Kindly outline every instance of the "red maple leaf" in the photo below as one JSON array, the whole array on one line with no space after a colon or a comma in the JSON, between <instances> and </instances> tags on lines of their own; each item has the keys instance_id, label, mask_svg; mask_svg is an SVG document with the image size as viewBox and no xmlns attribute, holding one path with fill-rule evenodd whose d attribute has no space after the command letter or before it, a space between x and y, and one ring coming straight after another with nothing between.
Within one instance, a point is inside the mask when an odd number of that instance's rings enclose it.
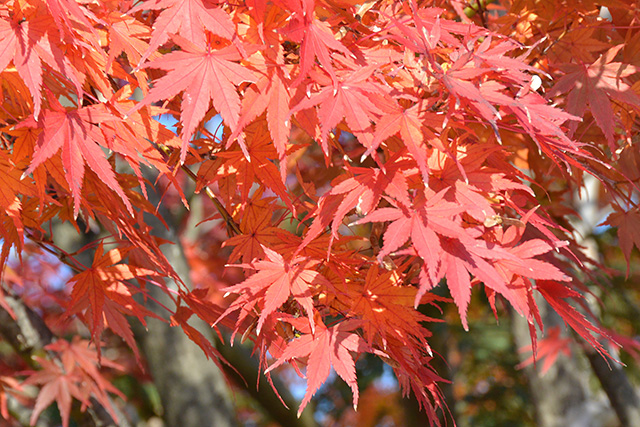
<instances>
[{"instance_id":1,"label":"red maple leaf","mask_svg":"<svg viewBox=\"0 0 640 427\"><path fill-rule=\"evenodd\" d=\"M147 26L130 16L115 12L112 12L108 17L109 52L106 66L106 70L109 71L115 58L125 51L129 63L134 66L138 66L141 62L142 56L148 49L148 44L141 39L149 36L151 31ZM160 56L156 53L153 57Z\"/></svg>"},{"instance_id":2,"label":"red maple leaf","mask_svg":"<svg viewBox=\"0 0 640 427\"><path fill-rule=\"evenodd\" d=\"M512 255L514 255L514 258L508 258L498 259L494 261L494 267L500 272L507 282L511 282L515 274L524 277L536 280L544 280L571 281L571 278L563 273L558 267L545 260L534 258L540 255L545 254L553 250L567 245L567 242L561 242L553 243L540 239L532 239L521 242L520 239L524 231L524 227L515 226L511 226L504 231L502 228L496 228L495 233L496 237L502 248Z\"/></svg>"},{"instance_id":3,"label":"red maple leaf","mask_svg":"<svg viewBox=\"0 0 640 427\"><path fill-rule=\"evenodd\" d=\"M170 34L178 34L184 38L190 40L197 45L204 45L206 40L206 30L231 41L235 35L235 26L228 13L219 7L212 0L148 0L140 3L130 10L130 14L145 10L163 10L154 22L152 35L147 49L140 59L140 65L154 52L169 39Z\"/></svg>"},{"instance_id":4,"label":"red maple leaf","mask_svg":"<svg viewBox=\"0 0 640 427\"><path fill-rule=\"evenodd\" d=\"M229 150L218 153L218 157L224 160L221 167L218 161L211 161L203 163L199 175L203 183L209 184L219 180L224 177L233 183L229 193L234 194L239 191L243 204L248 202L252 183L259 182L271 190L282 199L289 209L295 213L295 209L277 166L270 160L277 157L278 155L273 145L265 121L251 123L244 131L248 143L246 147L239 149Z\"/></svg>"},{"instance_id":5,"label":"red maple leaf","mask_svg":"<svg viewBox=\"0 0 640 427\"><path fill-rule=\"evenodd\" d=\"M298 411L299 416L317 390L324 382L328 376L332 365L336 372L351 388L353 395L354 408L357 408L359 393L356 378L355 363L350 352L363 353L369 348L363 339L352 331L360 326L361 320L348 320L327 328L322 322L317 322L315 332L309 333L308 325L303 324L295 319L290 319L296 328L305 334L290 342L276 362L269 367L264 373L268 373L284 363L292 359L308 358L306 375L307 379L307 389Z\"/></svg>"},{"instance_id":6,"label":"red maple leaf","mask_svg":"<svg viewBox=\"0 0 640 427\"><path fill-rule=\"evenodd\" d=\"M468 331L467 311L471 296L472 282L471 275L480 281L488 288L503 295L521 315L524 311L521 305L526 305L528 301L522 301L514 290L509 288L506 282L490 261L496 259L515 258L499 247L488 247L485 241L468 238L461 240L450 238L441 238L442 251L440 255L440 263L437 269L432 270L428 264L423 267L420 277L420 289L417 296L418 299L427 291L436 286L442 278L446 278L446 283L458 309L464 329Z\"/></svg>"},{"instance_id":7,"label":"red maple leaf","mask_svg":"<svg viewBox=\"0 0 640 427\"><path fill-rule=\"evenodd\" d=\"M465 210L463 206L445 201L444 196L449 189L445 189L436 194L430 191L431 196L426 200L416 200L412 209L402 207L386 207L380 208L362 218L358 223L391 221L383 237L384 244L378 256L381 259L402 247L410 237L417 253L429 267L434 269L438 262L441 249L438 234L454 238L468 239L466 233L455 220L456 215Z\"/></svg>"},{"instance_id":8,"label":"red maple leaf","mask_svg":"<svg viewBox=\"0 0 640 427\"><path fill-rule=\"evenodd\" d=\"M86 164L102 179L104 183L120 197L129 211L133 214L133 209L125 193L116 179L115 174L101 147L108 147L107 141L103 132L98 125L103 122L118 121L117 117L106 111L104 105L100 104L84 107L69 109L64 108L52 93L49 97L50 109L44 110L42 119L36 123L33 118L23 121L18 127L36 127L42 130L29 168L25 171L24 176L32 173L37 167L60 151L66 179L74 199L74 216L78 215L82 198L81 191Z\"/></svg>"},{"instance_id":9,"label":"red maple leaf","mask_svg":"<svg viewBox=\"0 0 640 427\"><path fill-rule=\"evenodd\" d=\"M314 2L307 0L299 1L277 0L285 8L292 10L291 17L287 26L281 30L282 34L287 36L296 43L301 43L300 52L300 74L293 84L295 86L307 75L312 68L317 58L322 67L331 77L332 81L338 81L332 63L331 50L339 52L348 57L353 55L341 42L336 39L328 23L314 18Z\"/></svg>"},{"instance_id":10,"label":"red maple leaf","mask_svg":"<svg viewBox=\"0 0 640 427\"><path fill-rule=\"evenodd\" d=\"M34 116L37 120L40 114L42 103L41 91L43 84L43 61L60 76L69 80L74 84L80 101L82 98L82 76L73 66L61 48L55 41L59 40L59 33L52 34L55 27L52 17L46 14L42 14L26 21L17 22L17 15L13 19L6 8L0 7L0 70L4 70L12 59L20 76L31 93L34 104Z\"/></svg>"},{"instance_id":11,"label":"red maple leaf","mask_svg":"<svg viewBox=\"0 0 640 427\"><path fill-rule=\"evenodd\" d=\"M315 329L314 315L315 311L313 301L314 287L323 286L331 288L331 283L318 272L311 269L312 265L308 265L305 258L298 257L286 262L281 255L271 249L263 247L267 260L262 260L246 265L238 266L257 270L257 272L241 283L222 289L228 293L235 293L240 295L219 318L222 318L235 311L242 309L246 313L248 307L258 306L261 310L256 331L259 334L267 318L275 313L291 296L306 311L312 331Z\"/></svg>"},{"instance_id":12,"label":"red maple leaf","mask_svg":"<svg viewBox=\"0 0 640 427\"><path fill-rule=\"evenodd\" d=\"M334 185L330 191L320 199L317 210L313 214L315 218L302 243L301 248L307 245L322 233L327 226L331 223L332 239L338 237L338 230L348 212L355 208L359 214L365 215L371 212L378 204L381 198L385 193L396 200L402 206L410 206L411 202L409 198L408 186L403 171L407 164L395 156L384 165L386 170L367 168L349 167L354 176Z\"/></svg>"},{"instance_id":13,"label":"red maple leaf","mask_svg":"<svg viewBox=\"0 0 640 427\"><path fill-rule=\"evenodd\" d=\"M538 360L545 359L540 370L542 376L550 369L561 354L567 356L571 356L571 351L570 344L574 341L570 338L565 338L561 337L561 331L560 327L554 326L547 329L546 337L541 339L537 348L533 345L522 348L517 351L521 353L532 350L533 354L528 358L517 366L518 369L528 366Z\"/></svg>"},{"instance_id":14,"label":"red maple leaf","mask_svg":"<svg viewBox=\"0 0 640 427\"><path fill-rule=\"evenodd\" d=\"M242 103L242 110L238 126L229 138L229 143L233 142L237 137L241 144L245 145L242 129L266 110L266 115L269 131L280 160L281 173L284 181L286 176L286 151L291 125L289 110L289 105L291 98L289 77L284 66L283 50L280 44L276 44L278 50L263 52L263 56L257 55L254 64L262 73L256 84L249 87L245 92Z\"/></svg>"},{"instance_id":15,"label":"red maple leaf","mask_svg":"<svg viewBox=\"0 0 640 427\"><path fill-rule=\"evenodd\" d=\"M440 140L431 130L424 126L429 122L432 115L422 110L422 104L417 104L409 108L405 109L397 105L389 111L386 111L384 115L376 122L375 134L372 142L364 156L374 153L378 148L381 142L393 135L399 133L407 149L418 165L425 181L428 182L429 178L429 169L427 163L429 151L425 145L425 141L440 149L443 153L447 151Z\"/></svg>"},{"instance_id":16,"label":"red maple leaf","mask_svg":"<svg viewBox=\"0 0 640 427\"><path fill-rule=\"evenodd\" d=\"M521 190L533 195L533 191L527 186L517 181L507 178L507 171L517 173L511 165L501 162L500 167L488 167L484 164L488 157L495 151L481 145L467 147L458 147L456 158L435 151L429 160L429 165L431 173L430 187L436 190L441 188L452 187L452 191L447 194L448 200L456 202L466 207L466 212L477 221L484 222L487 217L495 216L494 204L487 195L499 193L508 190Z\"/></svg>"},{"instance_id":17,"label":"red maple leaf","mask_svg":"<svg viewBox=\"0 0 640 427\"><path fill-rule=\"evenodd\" d=\"M358 137L361 143L366 147L371 147L373 140L372 134L373 130L372 124L383 112L378 105L374 104L371 99L372 94L385 93L386 89L380 85L369 80L371 75L376 70L377 65L347 71L339 74L344 77L336 81L331 81L318 92L311 94L310 98L305 98L291 109L291 115L319 104L318 119L321 124L321 144L326 156L328 153L327 137L330 131L338 125L344 117L349 127L349 131Z\"/></svg>"},{"instance_id":18,"label":"red maple leaf","mask_svg":"<svg viewBox=\"0 0 640 427\"><path fill-rule=\"evenodd\" d=\"M3 241L2 250L0 254L0 265L8 257L10 248L13 243L17 244L20 250L24 239L24 229L21 212L23 205L19 196L20 194L34 197L37 195L36 187L25 180L21 180L21 171L12 165L5 151L0 151L0 208L5 213L0 215L5 215L9 217L15 229L15 236L0 220L0 236Z\"/></svg>"},{"instance_id":19,"label":"red maple leaf","mask_svg":"<svg viewBox=\"0 0 640 427\"><path fill-rule=\"evenodd\" d=\"M588 106L597 124L602 130L612 150L615 151L614 137L615 117L610 99L640 108L640 98L623 79L639 71L635 66L612 61L623 46L625 45L621 44L610 49L591 65L579 64L568 64L561 67L567 74L560 78L549 94L550 97L568 92L566 110L570 113L582 118ZM573 132L576 128L578 123L573 122L570 128Z\"/></svg>"},{"instance_id":20,"label":"red maple leaf","mask_svg":"<svg viewBox=\"0 0 640 427\"><path fill-rule=\"evenodd\" d=\"M33 384L43 385L36 400L30 422L33 426L42 411L48 407L52 402L56 401L62 420L62 426L68 427L70 415L72 399L76 397L82 404L82 410L91 405L89 398L94 397L115 417L115 413L107 393L112 393L124 398L122 393L100 374L98 367L99 359L95 349L91 348L89 342L80 340L77 335L72 343L60 339L44 348L48 351L58 353L60 360L60 364L41 357L35 357L42 369L33 373L25 380L24 385ZM102 366L123 370L122 366L103 358L101 362Z\"/></svg>"},{"instance_id":21,"label":"red maple leaf","mask_svg":"<svg viewBox=\"0 0 640 427\"><path fill-rule=\"evenodd\" d=\"M59 365L49 360L42 358L37 359L42 368L31 376L22 384L37 384L42 385L35 403L30 421L31 426L35 424L41 412L49 406L52 402L56 401L62 420L63 427L68 427L70 416L72 399L75 398L82 402L84 406L89 406L89 396L81 389L82 377L76 372L67 372Z\"/></svg>"},{"instance_id":22,"label":"red maple leaf","mask_svg":"<svg viewBox=\"0 0 640 427\"><path fill-rule=\"evenodd\" d=\"M617 233L620 246L627 262L627 269L626 274L628 278L630 268L630 259L632 250L635 244L636 248L640 248L640 211L636 208L630 209L626 211L622 210L619 206L614 205L614 212L612 212L604 223L618 228Z\"/></svg>"},{"instance_id":23,"label":"red maple leaf","mask_svg":"<svg viewBox=\"0 0 640 427\"><path fill-rule=\"evenodd\" d=\"M364 283L355 283L349 282L344 297L344 303L355 313L359 313L363 322L362 327L365 339L370 345L381 340L382 348L387 348L388 340L393 339L407 343L412 343L426 349L430 348L425 338L431 335L419 322L436 321L419 313L414 307L417 290L414 286L402 286L396 271L380 271L378 264L373 264L368 271ZM342 294L338 293L338 298L342 298Z\"/></svg>"},{"instance_id":24,"label":"red maple leaf","mask_svg":"<svg viewBox=\"0 0 640 427\"><path fill-rule=\"evenodd\" d=\"M541 280L536 282L536 288L551 306L570 327L604 357L611 357L608 352L602 344L596 337L603 337L612 343L616 343L601 327L593 324L580 312L566 301L568 299L573 299L579 302L583 299L581 294L562 283L554 281ZM582 304L582 307L589 313L587 306Z\"/></svg>"},{"instance_id":25,"label":"red maple leaf","mask_svg":"<svg viewBox=\"0 0 640 427\"><path fill-rule=\"evenodd\" d=\"M243 82L255 82L256 76L249 69L234 61L238 61L241 57L236 47L228 46L221 49L214 49L203 42L197 44L178 36L173 37L183 50L169 53L144 66L170 71L165 76L155 81L153 89L149 93L132 111L161 100L171 98L184 91L181 104L182 139L181 162L185 160L189 141L208 110L211 100L214 107L221 115L226 125L235 130L238 124L240 108L240 99L235 86Z\"/></svg>"},{"instance_id":26,"label":"red maple leaf","mask_svg":"<svg viewBox=\"0 0 640 427\"><path fill-rule=\"evenodd\" d=\"M229 257L229 262L233 263L239 260L247 264L257 258L265 257L263 248L278 240L275 234L278 228L271 226L272 213L269 208L269 203L271 198L262 199L263 191L255 191L253 196L247 203L242 214L239 226L242 233L228 239L223 243L222 247L235 246Z\"/></svg>"},{"instance_id":27,"label":"red maple leaf","mask_svg":"<svg viewBox=\"0 0 640 427\"><path fill-rule=\"evenodd\" d=\"M67 317L75 314L86 313L85 320L95 342L99 342L101 334L106 326L122 337L139 358L136 344L129 323L124 315L136 316L144 325L146 316L158 317L134 299L134 295L141 292L138 288L132 286L126 281L147 276L157 277L156 271L132 265L120 263L130 250L114 249L104 253L102 243L96 250L92 267L76 275L69 280L69 284L73 284Z\"/></svg>"}]
</instances>

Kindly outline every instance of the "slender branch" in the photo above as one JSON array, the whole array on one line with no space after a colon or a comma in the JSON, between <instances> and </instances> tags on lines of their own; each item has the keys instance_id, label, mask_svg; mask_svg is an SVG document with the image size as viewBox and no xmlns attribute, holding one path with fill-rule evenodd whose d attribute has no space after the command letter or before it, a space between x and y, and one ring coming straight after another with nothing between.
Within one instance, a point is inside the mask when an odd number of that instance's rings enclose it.
<instances>
[{"instance_id":1,"label":"slender branch","mask_svg":"<svg viewBox=\"0 0 640 427\"><path fill-rule=\"evenodd\" d=\"M208 186L205 186L205 191L210 200L212 201L215 207L229 227L230 235L229 238L233 236L230 234L236 235L242 234L240 228L231 215L213 192ZM195 182L197 182L197 175L184 164L180 168ZM162 144L156 144L157 148L165 155L170 156L171 154L170 148Z\"/></svg>"}]
</instances>

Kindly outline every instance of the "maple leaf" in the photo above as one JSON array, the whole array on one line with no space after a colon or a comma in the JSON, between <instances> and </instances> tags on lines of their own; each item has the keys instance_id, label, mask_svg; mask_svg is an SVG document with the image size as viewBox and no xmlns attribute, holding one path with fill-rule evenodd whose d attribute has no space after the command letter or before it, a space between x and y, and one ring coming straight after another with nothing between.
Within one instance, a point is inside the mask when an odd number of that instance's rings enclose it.
<instances>
[{"instance_id":1,"label":"maple leaf","mask_svg":"<svg viewBox=\"0 0 640 427\"><path fill-rule=\"evenodd\" d=\"M570 338L561 338L561 328L555 326L547 329L546 337L541 339L537 349L532 346L525 347L518 350L519 354L528 351L533 351L534 353L524 361L517 365L518 369L531 365L537 360L545 359L540 371L541 375L545 375L561 354L563 354L568 357L571 355L571 350L570 345L573 340Z\"/></svg>"},{"instance_id":2,"label":"maple leaf","mask_svg":"<svg viewBox=\"0 0 640 427\"><path fill-rule=\"evenodd\" d=\"M255 82L255 74L245 67L235 62L241 58L236 47L228 46L218 50L202 43L196 44L175 35L174 39L183 50L169 53L144 66L170 71L165 76L155 81L154 86L147 96L130 111L127 115L144 106L164 99L168 99L184 91L181 104L182 139L181 162L184 162L189 142L200 122L209 108L210 101L213 101L213 106L221 115L224 122L232 131L236 129L239 120L240 102L236 86L243 82Z\"/></svg>"},{"instance_id":3,"label":"maple leaf","mask_svg":"<svg viewBox=\"0 0 640 427\"><path fill-rule=\"evenodd\" d=\"M640 249L640 212L637 207L625 211L618 206L614 204L614 210L603 224L607 224L612 226L617 227L617 234L619 243L627 263L626 275L628 277L630 269L630 259L632 250L634 246Z\"/></svg>"},{"instance_id":4,"label":"maple leaf","mask_svg":"<svg viewBox=\"0 0 640 427\"><path fill-rule=\"evenodd\" d=\"M213 161L203 163L199 175L202 182L208 184L219 180L224 177L231 181L233 188L228 190L235 195L237 185L243 205L248 202L250 190L254 182L258 182L270 189L284 202L291 211L295 213L295 208L288 193L287 188L283 182L277 167L271 159L277 158L277 153L271 141L265 121L259 121L251 124L244 131L248 144L244 150L230 150L218 153L218 157L224 160L221 167L219 162Z\"/></svg>"},{"instance_id":5,"label":"maple leaf","mask_svg":"<svg viewBox=\"0 0 640 427\"><path fill-rule=\"evenodd\" d=\"M332 365L336 373L352 388L354 409L357 409L359 394L356 378L355 363L350 352L362 353L369 348L363 339L352 331L360 326L361 320L347 320L327 328L322 322L317 322L315 332L307 333L289 343L276 362L267 369L266 374L291 359L308 357L306 374L307 380L307 389L298 411L299 417L311 398L329 375ZM299 322L295 322L302 332L309 330Z\"/></svg>"},{"instance_id":6,"label":"maple leaf","mask_svg":"<svg viewBox=\"0 0 640 427\"><path fill-rule=\"evenodd\" d=\"M74 205L74 218L78 215L82 199L81 191L86 164L120 197L129 211L133 212L132 206L116 178L112 168L100 146L107 147L107 142L99 124L106 121L114 121L118 119L105 110L103 105L97 105L72 109L66 109L51 95L50 100L51 109L44 110L42 120L36 123L32 119L23 121L18 127L36 127L42 130L29 168L25 171L23 176L31 174L36 168L61 150L62 165L65 171L65 178L73 195Z\"/></svg>"},{"instance_id":7,"label":"maple leaf","mask_svg":"<svg viewBox=\"0 0 640 427\"><path fill-rule=\"evenodd\" d=\"M158 273L149 269L120 263L130 250L114 249L104 253L102 243L95 251L92 267L72 277L68 283L73 285L67 316L87 312L86 322L92 335L94 342L99 342L103 330L105 325L111 329L125 341L133 350L138 358L139 356L131 328L124 315L131 315L136 316L144 326L146 316L158 317L136 301L132 296L142 291L126 283L130 280L147 276L155 277Z\"/></svg>"},{"instance_id":8,"label":"maple leaf","mask_svg":"<svg viewBox=\"0 0 640 427\"><path fill-rule=\"evenodd\" d=\"M368 271L364 283L348 283L344 303L355 313L359 313L363 322L362 327L365 339L369 345L372 345L378 336L382 339L383 348L387 348L388 339L396 339L408 344L415 339L422 348L429 348L425 338L430 333L419 323L426 321L436 321L419 313L414 307L417 290L414 286L401 286L397 272L391 271L380 272L378 264L373 264Z\"/></svg>"},{"instance_id":9,"label":"maple leaf","mask_svg":"<svg viewBox=\"0 0 640 427\"><path fill-rule=\"evenodd\" d=\"M314 18L313 7L313 2L305 1L299 2L287 2L294 12L291 17L287 26L281 30L282 34L287 36L294 41L301 44L300 51L300 63L301 61L300 74L292 86L297 86L313 67L316 58L327 73L331 76L332 81L337 81L337 77L334 70L330 51L333 50L341 53L348 57L354 56L344 45L335 38L328 23Z\"/></svg>"},{"instance_id":10,"label":"maple leaf","mask_svg":"<svg viewBox=\"0 0 640 427\"><path fill-rule=\"evenodd\" d=\"M72 399L76 397L82 404L82 410L91 405L89 399L94 396L115 418L115 412L109 400L108 393L113 393L124 399L123 394L101 375L97 368L98 356L95 350L91 349L86 341L81 340L76 336L72 344L62 339L46 346L46 350L58 353L60 357L60 363L39 357L35 357L42 369L33 373L24 381L23 385L34 384L42 385L31 416L30 423L34 425L39 417L40 413L56 400L62 419L62 426L68 427L69 423ZM122 366L105 359L102 360L103 366L123 370Z\"/></svg>"},{"instance_id":11,"label":"maple leaf","mask_svg":"<svg viewBox=\"0 0 640 427\"><path fill-rule=\"evenodd\" d=\"M83 94L82 85L78 73L62 50L54 40L59 40L59 36L50 34L54 23L51 16L45 14L34 17L27 21L17 22L9 16L6 9L0 7L0 70L4 70L12 59L19 74L31 93L34 104L34 119L38 119L42 105L42 98L41 91L43 84L43 62L73 83L80 102Z\"/></svg>"},{"instance_id":12,"label":"maple leaf","mask_svg":"<svg viewBox=\"0 0 640 427\"><path fill-rule=\"evenodd\" d=\"M149 36L150 30L147 26L130 16L115 12L108 15L109 27L108 33L109 37L109 54L106 66L107 71L111 70L112 64L116 57L125 52L128 60L132 65L136 66L140 64L144 53L148 50L148 44L141 39ZM160 55L149 55L153 58Z\"/></svg>"},{"instance_id":13,"label":"maple leaf","mask_svg":"<svg viewBox=\"0 0 640 427\"><path fill-rule=\"evenodd\" d=\"M541 293L544 298L570 327L604 357L611 357L600 341L594 335L605 338L614 344L615 342L602 328L591 323L587 318L568 303L566 299L573 299L579 301L584 297L576 291L559 282L553 281L539 280L536 284L536 289Z\"/></svg>"},{"instance_id":14,"label":"maple leaf","mask_svg":"<svg viewBox=\"0 0 640 427\"><path fill-rule=\"evenodd\" d=\"M327 142L327 137L329 133L344 117L351 133L357 136L362 144L367 148L372 146L373 139L371 135L373 128L372 124L384 112L371 101L371 93L387 92L380 85L369 81L370 76L376 70L377 64L344 73L346 77L336 82L332 82L324 87L319 91L304 99L292 108L290 114L293 115L299 111L321 104L318 113L318 119L321 124L321 143L324 153L328 156L329 150Z\"/></svg>"},{"instance_id":15,"label":"maple leaf","mask_svg":"<svg viewBox=\"0 0 640 427\"><path fill-rule=\"evenodd\" d=\"M465 239L466 233L455 221L455 216L464 210L463 206L445 201L444 196L449 189L445 189L436 194L430 192L431 196L426 200L416 200L412 210L403 207L397 208L379 208L356 222L358 223L391 221L383 237L384 244L377 258L381 259L402 247L410 237L417 253L423 259L430 269L434 269L438 262L441 249L438 234L449 237Z\"/></svg>"},{"instance_id":16,"label":"maple leaf","mask_svg":"<svg viewBox=\"0 0 640 427\"><path fill-rule=\"evenodd\" d=\"M61 35L66 36L74 42L73 32L79 30L92 35L90 42L97 50L101 50L99 38L95 29L87 17L93 15L90 11L80 5L74 0L47 0L45 3L55 23L59 30ZM95 15L91 16L95 19Z\"/></svg>"},{"instance_id":17,"label":"maple leaf","mask_svg":"<svg viewBox=\"0 0 640 427\"><path fill-rule=\"evenodd\" d=\"M313 296L315 287L322 286L332 288L331 283L319 273L305 266L305 258L298 257L286 262L281 255L271 249L263 247L267 259L255 262L251 264L238 266L257 270L257 272L241 283L222 289L228 293L235 293L241 295L229 307L221 317L222 318L248 304L259 305L261 309L256 331L259 335L265 321L292 296L300 305L307 314L312 330L315 330Z\"/></svg>"},{"instance_id":18,"label":"maple leaf","mask_svg":"<svg viewBox=\"0 0 640 427\"><path fill-rule=\"evenodd\" d=\"M368 149L363 156L367 156L375 152L378 148L381 142L397 133L399 133L407 149L418 165L424 180L428 183L430 178L429 169L427 164L428 154L428 150L425 146L425 140L439 149L443 152L447 151L435 134L423 125L429 122L429 115L421 110L421 105L417 104L407 109L404 109L398 105L390 111L385 113L376 123L375 135Z\"/></svg>"},{"instance_id":19,"label":"maple leaf","mask_svg":"<svg viewBox=\"0 0 640 427\"><path fill-rule=\"evenodd\" d=\"M148 0L138 4L128 12L132 14L144 10L162 10L154 24L152 35L147 49L142 55L138 63L141 64L164 43L168 40L171 34L177 34L197 45L204 45L206 40L206 30L231 41L235 36L235 26L228 13L219 7L214 7L218 4L210 0Z\"/></svg>"},{"instance_id":20,"label":"maple leaf","mask_svg":"<svg viewBox=\"0 0 640 427\"><path fill-rule=\"evenodd\" d=\"M327 226L331 223L332 239L338 237L338 230L348 212L355 207L359 213L365 215L371 212L378 204L381 198L385 193L397 200L400 205L409 207L411 203L408 193L408 186L402 170L406 163L399 160L396 155L385 164L385 170L353 167L349 168L354 176L334 185L330 191L319 200L318 207L314 213L314 219L300 247L303 248L322 233Z\"/></svg>"},{"instance_id":21,"label":"maple leaf","mask_svg":"<svg viewBox=\"0 0 640 427\"><path fill-rule=\"evenodd\" d=\"M611 99L640 108L640 97L622 79L636 73L638 70L635 66L612 61L624 45L619 45L610 49L590 66L582 65L567 64L560 67L566 74L558 81L550 92L549 97L568 92L566 100L566 108L568 112L579 117L583 116L588 106L597 124L602 130L612 151L615 151L614 136L615 115L611 104ZM578 125L574 123L570 127L573 133Z\"/></svg>"},{"instance_id":22,"label":"maple leaf","mask_svg":"<svg viewBox=\"0 0 640 427\"><path fill-rule=\"evenodd\" d=\"M234 262L240 259L247 264L255 259L265 256L263 248L278 240L274 235L278 228L270 226L271 222L272 213L269 209L269 203L271 198L266 199L262 199L263 191L257 191L244 207L240 222L239 227L243 234L237 235L230 238L225 241L222 246L235 246L229 258L229 262Z\"/></svg>"},{"instance_id":23,"label":"maple leaf","mask_svg":"<svg viewBox=\"0 0 640 427\"><path fill-rule=\"evenodd\" d=\"M525 227L511 226L503 233L501 228L496 230L497 240L506 251L516 257L500 259L494 261L494 267L500 272L507 282L511 282L514 274L536 280L544 280L571 281L571 278L563 273L558 267L545 260L536 259L535 257L567 245L567 242L553 244L550 242L540 239L531 239L523 242L519 242Z\"/></svg>"},{"instance_id":24,"label":"maple leaf","mask_svg":"<svg viewBox=\"0 0 640 427\"><path fill-rule=\"evenodd\" d=\"M251 121L262 114L265 110L268 128L280 160L281 172L284 182L286 175L286 148L291 127L289 108L291 97L289 89L290 84L288 75L284 68L283 49L279 43L275 54L275 58L271 58L268 51L264 56L257 55L259 59L253 62L255 67L261 69L262 75L258 80L256 84L249 87L245 92L242 102L242 109L238 126L229 138L228 144L238 138L242 145L246 145L241 130Z\"/></svg>"},{"instance_id":25,"label":"maple leaf","mask_svg":"<svg viewBox=\"0 0 640 427\"><path fill-rule=\"evenodd\" d=\"M481 240L473 240L468 237L466 241L450 238L441 238L441 261L437 269L431 270L429 264L425 264L420 275L420 288L416 298L421 297L425 292L435 287L442 278L446 278L447 285L458 309L464 329L468 331L467 311L471 296L472 283L470 275L474 276L487 287L503 295L521 315L528 310L527 301L522 301L516 291L508 287L507 283L490 261L494 259L515 258L499 247L494 247Z\"/></svg>"},{"instance_id":26,"label":"maple leaf","mask_svg":"<svg viewBox=\"0 0 640 427\"><path fill-rule=\"evenodd\" d=\"M10 164L8 153L0 149L0 208L4 214L10 218L15 229L17 238L15 242L20 250L22 249L22 243L24 239L24 227L21 215L22 205L19 195L21 194L28 197L33 197L37 195L36 188L24 180L20 180L21 171ZM0 235L3 241L2 251L0 255L0 264L4 264L4 262L9 255L10 248L14 239L10 236L13 235L0 223Z\"/></svg>"},{"instance_id":27,"label":"maple leaf","mask_svg":"<svg viewBox=\"0 0 640 427\"><path fill-rule=\"evenodd\" d=\"M436 286L441 279L446 277L448 286L459 311L463 325L467 329L466 313L471 293L471 273L486 285L506 297L519 312L523 312L520 302L514 292L508 289L504 280L492 265L485 259L516 258L500 248L489 248L486 242L472 238L455 220L455 216L464 210L463 206L443 200L448 188L430 196L427 201L418 201L418 205L410 212L406 209L390 208L380 208L358 221L358 223L370 222L391 221L384 235L384 244L378 256L379 260L402 247L411 236L412 245L410 251L421 257L424 263L420 276L420 288L415 299L416 306L425 292Z\"/></svg>"},{"instance_id":28,"label":"maple leaf","mask_svg":"<svg viewBox=\"0 0 640 427\"><path fill-rule=\"evenodd\" d=\"M487 167L483 163L494 151L482 146L472 146L470 147L458 147L457 157L453 157L440 152L435 151L429 160L429 168L431 172L430 185L435 191L441 188L451 187L449 201L453 201L465 206L467 213L479 222L484 222L487 217L495 216L494 206L487 195L512 190L520 190L533 195L533 191L527 186L520 182L508 179L506 171L513 167L504 163L503 168Z\"/></svg>"},{"instance_id":29,"label":"maple leaf","mask_svg":"<svg viewBox=\"0 0 640 427\"><path fill-rule=\"evenodd\" d=\"M0 47L0 70L5 70L12 59L19 74L29 89L32 95L34 103L34 114L37 118L40 112L42 101L40 92L42 85L42 68L40 59L33 49L29 49L25 39L25 32L21 31L21 27L12 22L5 10L0 9L0 40L2 40Z\"/></svg>"},{"instance_id":30,"label":"maple leaf","mask_svg":"<svg viewBox=\"0 0 640 427\"><path fill-rule=\"evenodd\" d=\"M88 396L81 390L80 386L82 379L76 372L66 373L63 368L51 361L41 358L37 358L42 368L42 369L29 377L23 384L39 384L43 385L37 397L30 421L31 426L35 424L41 412L49 406L52 402L56 401L62 420L63 427L68 427L69 423L72 399L75 397L85 405L89 406Z\"/></svg>"}]
</instances>

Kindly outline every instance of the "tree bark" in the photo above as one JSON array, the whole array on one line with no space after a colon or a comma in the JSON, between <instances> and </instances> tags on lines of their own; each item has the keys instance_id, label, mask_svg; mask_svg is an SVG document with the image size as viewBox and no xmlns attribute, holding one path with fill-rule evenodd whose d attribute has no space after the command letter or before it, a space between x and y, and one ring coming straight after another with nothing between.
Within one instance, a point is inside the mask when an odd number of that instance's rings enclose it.
<instances>
[{"instance_id":1,"label":"tree bark","mask_svg":"<svg viewBox=\"0 0 640 427\"><path fill-rule=\"evenodd\" d=\"M640 402L637 394L623 370L623 367L614 362L605 360L598 352L591 348L587 348L585 352L593 371L598 379L610 402L620 422L623 427L629 427L640 426Z\"/></svg>"}]
</instances>

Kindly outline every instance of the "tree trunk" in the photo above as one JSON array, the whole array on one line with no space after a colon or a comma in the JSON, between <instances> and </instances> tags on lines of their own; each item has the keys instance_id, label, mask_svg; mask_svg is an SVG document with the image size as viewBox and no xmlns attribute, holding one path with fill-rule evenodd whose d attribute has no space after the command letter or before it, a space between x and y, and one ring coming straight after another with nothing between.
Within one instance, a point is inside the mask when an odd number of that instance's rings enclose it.
<instances>
[{"instance_id":1,"label":"tree trunk","mask_svg":"<svg viewBox=\"0 0 640 427\"><path fill-rule=\"evenodd\" d=\"M172 327L167 323L154 319L149 319L147 331L140 325L134 328L136 339L140 344L159 392L164 410L164 419L168 426L193 427L213 425L221 427L236 426L237 422L229 390L222 373L213 361L207 359L202 350L185 335L181 328ZM176 233L173 227L166 229L158 219L149 215L146 219L148 224L153 227L153 234L175 244L162 246L163 252L184 283L190 286L189 267ZM169 307L173 304L167 296L155 286L150 286L149 291L152 297ZM211 328L203 322L195 318L191 324L207 336ZM156 206L161 200L154 188L148 187L149 201ZM167 319L167 315L157 304L149 302L149 308ZM161 204L159 211L168 224L172 224L171 219L166 209ZM175 283L167 283L167 286L175 288Z\"/></svg>"},{"instance_id":2,"label":"tree trunk","mask_svg":"<svg viewBox=\"0 0 640 427\"><path fill-rule=\"evenodd\" d=\"M577 408L582 407L590 398L588 383L590 373L584 361L577 359L574 352L570 359L561 354L555 363L543 376L540 372L542 364L538 361L537 366L529 365L523 369L528 379L536 415L537 427L564 427L569 425L570 413ZM527 320L513 312L512 330L517 348L525 347L531 344ZM556 326L564 327L563 322L558 315L549 308L541 298L538 303L545 328ZM521 360L525 360L529 355L523 354Z\"/></svg>"}]
</instances>

